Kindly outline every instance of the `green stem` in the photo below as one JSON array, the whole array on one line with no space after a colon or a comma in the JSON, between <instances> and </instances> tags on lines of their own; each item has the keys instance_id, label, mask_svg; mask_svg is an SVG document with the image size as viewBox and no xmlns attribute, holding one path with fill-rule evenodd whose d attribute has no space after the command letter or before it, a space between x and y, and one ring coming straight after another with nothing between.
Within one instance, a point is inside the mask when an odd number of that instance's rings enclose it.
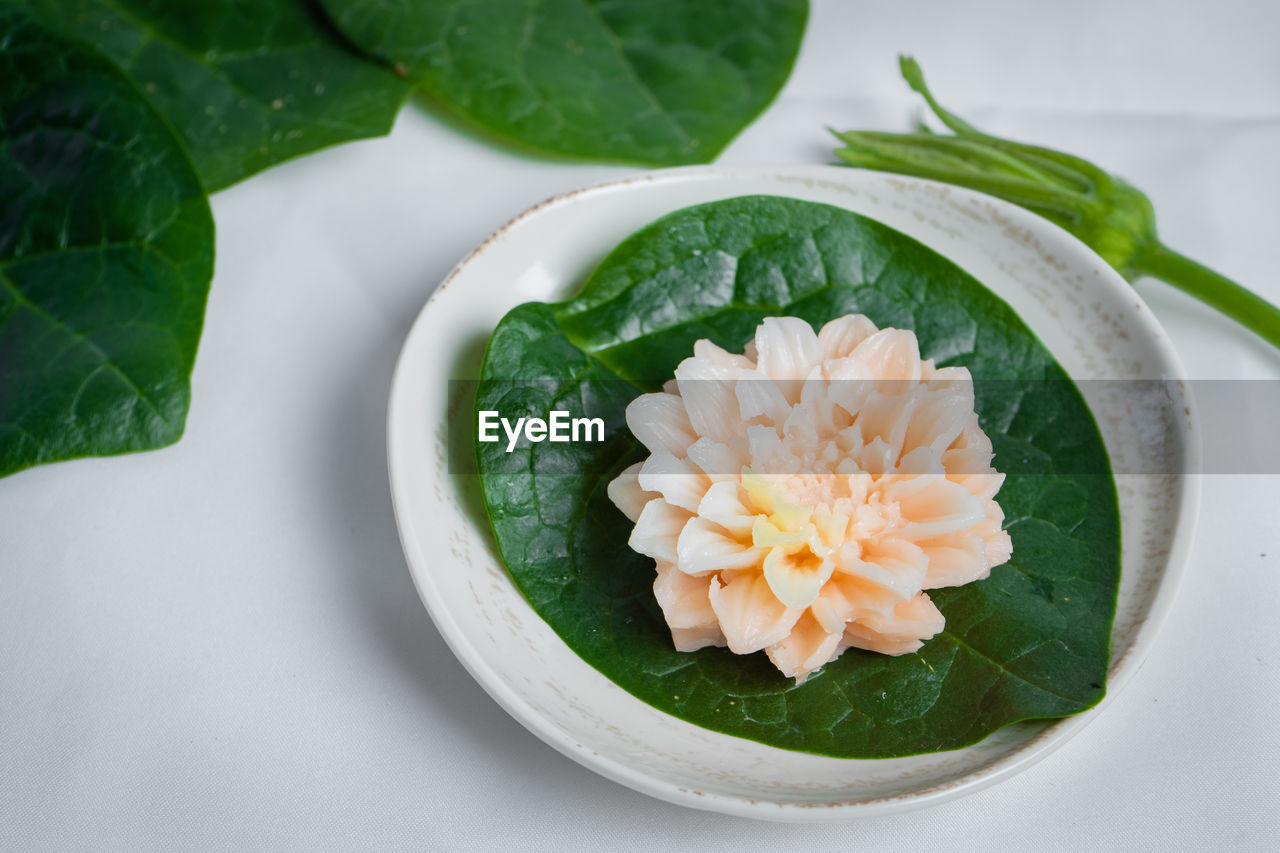
<instances>
[{"instance_id":1,"label":"green stem","mask_svg":"<svg viewBox=\"0 0 1280 853\"><path fill-rule=\"evenodd\" d=\"M1274 346L1280 349L1280 309L1226 277L1180 254L1157 242L1154 242L1138 254L1133 265L1136 271L1159 279L1204 302L1254 332Z\"/></svg>"}]
</instances>

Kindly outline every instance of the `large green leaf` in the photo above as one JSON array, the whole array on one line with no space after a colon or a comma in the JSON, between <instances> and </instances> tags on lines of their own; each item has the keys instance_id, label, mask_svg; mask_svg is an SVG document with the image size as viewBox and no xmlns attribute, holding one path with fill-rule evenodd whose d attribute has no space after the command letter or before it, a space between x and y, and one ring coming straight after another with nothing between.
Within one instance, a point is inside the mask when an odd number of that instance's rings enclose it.
<instances>
[{"instance_id":1,"label":"large green leaf","mask_svg":"<svg viewBox=\"0 0 1280 853\"><path fill-rule=\"evenodd\" d=\"M276 163L339 142L387 133L410 88L387 67L362 59L342 42L321 12L308 0L65 0L29 0L47 21L93 43L120 64L180 133L208 190L215 191Z\"/></svg>"},{"instance_id":2,"label":"large green leaf","mask_svg":"<svg viewBox=\"0 0 1280 853\"><path fill-rule=\"evenodd\" d=\"M341 30L363 49L403 69L439 102L499 136L536 149L593 159L664 165L710 162L772 99L785 80L796 55L807 16L807 0L438 0L416 3L386 3L379 0L321 0Z\"/></svg>"},{"instance_id":3,"label":"large green leaf","mask_svg":"<svg viewBox=\"0 0 1280 853\"><path fill-rule=\"evenodd\" d=\"M179 439L190 399L188 381L201 329L213 258L213 221L199 179L169 126L113 63L87 46L46 29L16 7L0 5L0 200L0 476L41 462L159 447Z\"/></svg>"},{"instance_id":4,"label":"large green leaf","mask_svg":"<svg viewBox=\"0 0 1280 853\"><path fill-rule=\"evenodd\" d=\"M774 197L747 197L688 208L657 221L621 243L568 303L521 305L502 319L488 346L476 406L511 418L562 409L604 419L608 432L605 443L524 444L508 455L504 442L476 444L484 492L500 551L514 580L533 607L581 657L636 697L692 723L782 747L850 757L894 756L961 747L1017 720L1068 715L1093 706L1103 695L1119 568L1118 509L1108 458L1094 422L1075 386L1011 308L953 263L888 227L838 208ZM999 497L1014 545L1013 558L984 581L929 593L946 618L946 629L915 654L894 658L852 649L797 688L760 654L738 657L720 647L677 653L652 595L653 563L627 547L630 524L605 496L605 484L622 468L645 455L625 426L622 410L640 390L655 390L702 337L738 352L763 317L797 315L814 325L856 311L880 325L916 330L924 357L971 368L980 418L997 449L995 466L1009 475Z\"/></svg>"}]
</instances>

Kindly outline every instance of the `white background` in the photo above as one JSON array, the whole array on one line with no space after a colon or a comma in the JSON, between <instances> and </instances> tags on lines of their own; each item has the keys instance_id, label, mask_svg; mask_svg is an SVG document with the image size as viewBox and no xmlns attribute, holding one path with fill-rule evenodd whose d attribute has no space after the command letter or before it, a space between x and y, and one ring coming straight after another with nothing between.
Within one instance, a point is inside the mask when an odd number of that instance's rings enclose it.
<instances>
[{"instance_id":1,"label":"white background","mask_svg":"<svg viewBox=\"0 0 1280 853\"><path fill-rule=\"evenodd\" d=\"M397 540L385 474L384 409L395 357L414 317L436 284L472 246L525 207L560 192L634 170L527 159L468 138L411 105L388 139L346 145L273 170L214 197L219 252L185 439L159 453L49 465L0 481L0 847L216 848L627 849L1061 849L1274 848L1280 840L1280 476L1208 476L1192 564L1173 611L1142 671L1076 739L1020 776L963 799L908 815L821 826L773 825L680 809L604 781L541 743L494 705L452 657L415 596ZM917 102L896 75L896 52L916 54L943 101L984 129L1081 153L1124 175L1154 198L1165 241L1280 303L1277 200L1280 196L1280 5L1268 2L858 3L817 2L797 69L776 104L721 157L732 165L830 162L825 125L904 130ZM1280 378L1280 354L1188 299L1150 280L1139 284L1196 378Z\"/></svg>"}]
</instances>

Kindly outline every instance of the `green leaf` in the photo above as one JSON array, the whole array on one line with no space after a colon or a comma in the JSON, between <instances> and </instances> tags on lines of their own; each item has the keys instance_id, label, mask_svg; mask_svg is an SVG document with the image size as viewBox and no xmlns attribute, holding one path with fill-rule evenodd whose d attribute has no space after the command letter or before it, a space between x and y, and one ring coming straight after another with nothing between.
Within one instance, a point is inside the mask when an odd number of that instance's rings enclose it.
<instances>
[{"instance_id":1,"label":"green leaf","mask_svg":"<svg viewBox=\"0 0 1280 853\"><path fill-rule=\"evenodd\" d=\"M213 222L199 179L169 126L112 62L81 43L46 29L14 6L0 6L0 217L0 476L43 462L153 448L172 443L181 437L189 400L189 378L202 324L213 259Z\"/></svg>"},{"instance_id":2,"label":"green leaf","mask_svg":"<svg viewBox=\"0 0 1280 853\"><path fill-rule=\"evenodd\" d=\"M559 409L605 420L605 443L525 443L508 455L505 443L476 443L483 490L500 551L515 583L543 619L586 661L639 699L691 723L779 747L845 757L888 757L962 747L1013 721L1076 714L1102 698L1119 573L1119 521L1115 489L1101 436L1077 388L1011 308L952 262L886 226L836 207L758 195L697 206L666 216L627 239L606 258L574 299L559 304L522 304L502 319L488 346L476 406L512 418ZM895 658L852 649L797 687L760 654L739 657L720 647L677 653L652 593L653 563L627 547L631 524L608 500L604 487L622 468L646 455L625 427L624 408L642 390L655 390L701 337L738 352L764 316L800 316L815 326L848 313L866 313L877 325L914 329L925 357L967 366L974 375L980 421L996 446L995 467L1009 475L999 497L1014 545L1013 558L981 582L929 593L947 619L946 629L915 654Z\"/></svg>"},{"instance_id":3,"label":"green leaf","mask_svg":"<svg viewBox=\"0 0 1280 853\"><path fill-rule=\"evenodd\" d=\"M709 162L775 97L795 60L807 16L807 0L487 0L438 0L434 2L388 4L377 0L321 0L340 29L362 48L402 69L440 103L500 137L539 150L590 159L666 165Z\"/></svg>"},{"instance_id":4,"label":"green leaf","mask_svg":"<svg viewBox=\"0 0 1280 853\"><path fill-rule=\"evenodd\" d=\"M117 62L180 133L207 189L213 192L281 161L340 142L387 133L410 87L385 67L362 58L342 42L322 13L309 0L186 0L178 5L168 0L30 0L45 22L89 41Z\"/></svg>"}]
</instances>

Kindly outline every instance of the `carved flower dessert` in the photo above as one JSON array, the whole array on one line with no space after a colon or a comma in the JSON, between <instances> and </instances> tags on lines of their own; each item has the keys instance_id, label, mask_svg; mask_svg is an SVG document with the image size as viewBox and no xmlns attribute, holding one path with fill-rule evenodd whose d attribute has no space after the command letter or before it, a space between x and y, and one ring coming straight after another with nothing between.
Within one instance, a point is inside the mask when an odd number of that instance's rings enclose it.
<instances>
[{"instance_id":1,"label":"carved flower dessert","mask_svg":"<svg viewBox=\"0 0 1280 853\"><path fill-rule=\"evenodd\" d=\"M627 407L627 425L652 455L622 472L608 487L609 498L636 524L629 545L657 562L654 590L679 651L723 644L738 655L764 650L779 670L799 682L851 646L892 655L913 652L945 626L943 617L923 590L958 585L983 578L1012 554L996 495L1004 477L991 468L992 444L978 424L969 372L963 367L938 368L921 357L913 331L880 329L860 314L828 322L817 335L801 318L766 318L741 356L700 340L662 393L642 395Z\"/></svg>"}]
</instances>

